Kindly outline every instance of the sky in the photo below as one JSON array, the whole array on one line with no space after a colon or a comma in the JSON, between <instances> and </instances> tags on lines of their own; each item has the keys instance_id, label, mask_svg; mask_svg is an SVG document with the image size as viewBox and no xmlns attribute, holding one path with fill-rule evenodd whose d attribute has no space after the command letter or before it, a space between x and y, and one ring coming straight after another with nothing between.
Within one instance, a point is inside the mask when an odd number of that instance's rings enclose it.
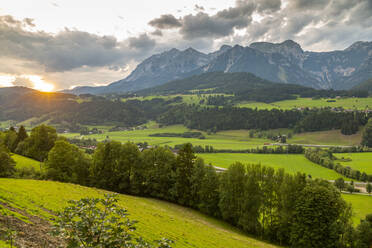
<instances>
[{"instance_id":1,"label":"sky","mask_svg":"<svg viewBox=\"0 0 372 248\"><path fill-rule=\"evenodd\" d=\"M154 1L136 0L14 0L1 0L0 11L0 87L13 86L25 86L46 91L66 89L84 85L95 86L105 85L124 78L145 58L172 48L184 49L191 47L206 53L216 50L223 44L233 45L238 44L245 46L257 41L278 42L291 39L299 43L305 51L327 51L344 49L357 41L372 41L372 0L176 0L158 0Z\"/></svg>"}]
</instances>

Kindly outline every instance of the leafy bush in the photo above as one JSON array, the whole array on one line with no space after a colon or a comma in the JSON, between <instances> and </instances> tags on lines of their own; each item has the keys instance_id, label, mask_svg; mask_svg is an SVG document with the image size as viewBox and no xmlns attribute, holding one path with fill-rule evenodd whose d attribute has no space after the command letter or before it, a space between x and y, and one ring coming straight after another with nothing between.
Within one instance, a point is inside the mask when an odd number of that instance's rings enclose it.
<instances>
[{"instance_id":1,"label":"leafy bush","mask_svg":"<svg viewBox=\"0 0 372 248\"><path fill-rule=\"evenodd\" d=\"M67 246L71 248L80 247L120 248L126 247L130 248L153 247L142 239L137 237L134 233L136 221L133 221L128 218L128 213L126 209L120 208L117 204L118 201L115 195L106 194L104 199L94 198L85 198L78 201L70 201L70 206L65 208L63 212L59 213L57 221L55 225L54 234L60 236L65 239ZM164 239L157 242L159 248L169 248L171 241Z\"/></svg>"}]
</instances>

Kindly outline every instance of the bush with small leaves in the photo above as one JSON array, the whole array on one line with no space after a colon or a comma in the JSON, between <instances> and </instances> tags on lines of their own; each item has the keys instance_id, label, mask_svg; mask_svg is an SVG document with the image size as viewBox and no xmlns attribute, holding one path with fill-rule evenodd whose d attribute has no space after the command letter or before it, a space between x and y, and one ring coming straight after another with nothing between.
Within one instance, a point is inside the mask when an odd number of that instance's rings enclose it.
<instances>
[{"instance_id":1,"label":"bush with small leaves","mask_svg":"<svg viewBox=\"0 0 372 248\"><path fill-rule=\"evenodd\" d=\"M116 195L107 194L103 199L97 198L85 198L78 201L69 201L70 205L63 210L58 216L53 233L61 237L66 241L67 247L71 248L86 247L113 248L147 248L154 247L145 241L136 234L134 234L135 226L136 221L129 220L127 210L119 207L117 204L118 201ZM154 242L158 243L158 248L170 248L171 241L166 239Z\"/></svg>"}]
</instances>

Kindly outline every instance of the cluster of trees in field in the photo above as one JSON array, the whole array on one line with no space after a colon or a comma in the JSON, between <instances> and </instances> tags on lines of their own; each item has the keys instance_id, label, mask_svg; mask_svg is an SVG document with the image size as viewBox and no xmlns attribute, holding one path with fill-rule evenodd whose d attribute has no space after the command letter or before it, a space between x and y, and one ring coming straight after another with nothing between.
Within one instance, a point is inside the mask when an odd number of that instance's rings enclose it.
<instances>
[{"instance_id":1,"label":"cluster of trees in field","mask_svg":"<svg viewBox=\"0 0 372 248\"><path fill-rule=\"evenodd\" d=\"M360 192L360 189L354 187L354 183L352 180L350 183L346 183L343 178L339 177L341 178L336 179L334 182L335 187L339 189L340 191L345 190L349 192L350 193L356 192ZM371 183L367 183L365 186L367 193L369 193L369 195L372 191L372 185Z\"/></svg>"},{"instance_id":2,"label":"cluster of trees in field","mask_svg":"<svg viewBox=\"0 0 372 248\"><path fill-rule=\"evenodd\" d=\"M177 105L167 111L156 119L157 121L165 125L182 124L189 128L210 131L242 129L255 129L264 130L282 128L294 128L294 132L317 131L336 129L343 129L343 134L351 134L355 133L360 125L365 125L371 114L356 111L352 112L337 112L327 109L303 110L305 111L295 110L280 110L276 109L268 110L262 110L245 108L229 107L206 107L202 108L197 106ZM354 124L349 126L350 121Z\"/></svg>"},{"instance_id":3,"label":"cluster of trees in field","mask_svg":"<svg viewBox=\"0 0 372 248\"><path fill-rule=\"evenodd\" d=\"M11 157L8 149L4 144L0 144L0 177L8 177L12 176L15 172L15 162Z\"/></svg>"},{"instance_id":4,"label":"cluster of trees in field","mask_svg":"<svg viewBox=\"0 0 372 248\"><path fill-rule=\"evenodd\" d=\"M208 145L203 147L199 145L195 146L193 146L193 151L196 153L250 153L271 154L300 154L304 153L304 149L302 146L298 145L292 145L290 144L286 146L276 146L270 147L266 146L247 149L242 150L222 149L216 149L212 146L208 146ZM184 145L177 145L176 144L175 149L180 149Z\"/></svg>"},{"instance_id":5,"label":"cluster of trees in field","mask_svg":"<svg viewBox=\"0 0 372 248\"><path fill-rule=\"evenodd\" d=\"M359 146L343 147L337 146L339 147L331 147L327 149L333 153L351 153L368 152L372 152L372 149L369 148L365 146Z\"/></svg>"},{"instance_id":6,"label":"cluster of trees in field","mask_svg":"<svg viewBox=\"0 0 372 248\"><path fill-rule=\"evenodd\" d=\"M368 147L372 147L372 118L370 118L365 126L362 136L362 140L361 144L364 146Z\"/></svg>"},{"instance_id":7,"label":"cluster of trees in field","mask_svg":"<svg viewBox=\"0 0 372 248\"><path fill-rule=\"evenodd\" d=\"M18 144L30 144L32 148L23 151L40 151L36 154L31 153L27 154L45 162L45 179L76 183L128 194L152 197L177 203L181 205L194 208L211 216L222 219L250 234L284 245L295 247L369 247L363 244L365 236L361 231L372 227L371 225L353 228L351 220L352 208L344 201L336 188L326 181L308 179L304 174L289 175L282 170L276 171L272 168L259 165L244 165L240 163L233 164L227 171L219 173L212 167L204 164L203 160L195 156L191 144L185 144L176 155L168 148L158 147L140 152L136 144L130 143L123 144L113 141L99 144L93 155L88 155L65 139L56 137L56 131L46 126L39 126L32 130L30 135ZM4 134L1 139L4 144ZM43 156L33 156L41 153Z\"/></svg>"},{"instance_id":8,"label":"cluster of trees in field","mask_svg":"<svg viewBox=\"0 0 372 248\"><path fill-rule=\"evenodd\" d=\"M336 158L335 158L330 150L314 149L307 149L305 153L305 157L311 161L320 165L327 168L332 169L346 177L365 182L368 181L368 182L372 182L372 176L370 173L370 175L364 172L361 172L358 170L353 169L348 166L344 166L339 163L335 162Z\"/></svg>"},{"instance_id":9,"label":"cluster of trees in field","mask_svg":"<svg viewBox=\"0 0 372 248\"><path fill-rule=\"evenodd\" d=\"M371 115L356 111L352 112L338 112L332 111L328 109L322 109L320 110L314 110L306 111L302 112L303 116L299 122L295 124L294 131L297 132L314 131L318 131L336 129L341 129L341 133L346 135L350 135L356 133L361 125L365 125Z\"/></svg>"},{"instance_id":10,"label":"cluster of trees in field","mask_svg":"<svg viewBox=\"0 0 372 248\"><path fill-rule=\"evenodd\" d=\"M192 132L176 133L157 133L151 134L148 136L153 137L177 137L188 138L192 138L205 139L205 137L201 132L197 132L193 131Z\"/></svg>"}]
</instances>

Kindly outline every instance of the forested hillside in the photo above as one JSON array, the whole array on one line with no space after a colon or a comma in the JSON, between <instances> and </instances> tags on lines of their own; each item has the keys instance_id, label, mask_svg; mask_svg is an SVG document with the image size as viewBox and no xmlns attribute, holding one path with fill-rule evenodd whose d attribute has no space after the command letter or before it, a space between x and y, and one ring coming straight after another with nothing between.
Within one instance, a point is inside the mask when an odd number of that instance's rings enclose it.
<instances>
[{"instance_id":1,"label":"forested hillside","mask_svg":"<svg viewBox=\"0 0 372 248\"><path fill-rule=\"evenodd\" d=\"M258 129L263 130L279 128L294 128L296 132L329 130L344 128L343 134L352 134L358 131L359 126L364 125L372 113L355 110L349 111L326 109L301 109L281 110L277 109L263 110L248 108L234 107L232 103L238 99L254 99L258 101L270 101L285 98L294 98L298 94L316 94L333 95L350 92L319 91L294 85L284 85L267 82L246 73L227 74L219 73L212 73L188 79L191 85L183 88L193 88L192 84L194 80L198 86L200 82L207 82L210 92L232 92L233 96L212 94L200 99L200 104L188 104L182 101L182 97L172 97L168 99L154 96L147 100L129 99L124 101L120 96L101 97L90 95L77 96L60 93L44 93L36 91L26 91L22 89L20 94L17 88L7 90L16 92L10 98L7 91L0 93L0 121L12 120L19 122L30 120L32 126L45 122L61 128L62 130L81 131L81 125L113 125L123 127L134 127L150 121L156 121L164 125L182 124L189 128L210 131L242 129ZM175 81L175 85L183 85L184 81Z\"/></svg>"},{"instance_id":2,"label":"forested hillside","mask_svg":"<svg viewBox=\"0 0 372 248\"><path fill-rule=\"evenodd\" d=\"M258 77L250 73L237 73L212 72L194 76L179 80L172 81L157 87L147 89L137 92L140 95L188 94L197 92L204 93L214 93L233 94L235 102L243 100L250 101L267 102L273 102L288 99L294 99L298 96L305 97L324 97L347 96L365 96L369 95L359 91L350 91L316 90L312 88L292 84L276 83L271 82Z\"/></svg>"}]
</instances>

